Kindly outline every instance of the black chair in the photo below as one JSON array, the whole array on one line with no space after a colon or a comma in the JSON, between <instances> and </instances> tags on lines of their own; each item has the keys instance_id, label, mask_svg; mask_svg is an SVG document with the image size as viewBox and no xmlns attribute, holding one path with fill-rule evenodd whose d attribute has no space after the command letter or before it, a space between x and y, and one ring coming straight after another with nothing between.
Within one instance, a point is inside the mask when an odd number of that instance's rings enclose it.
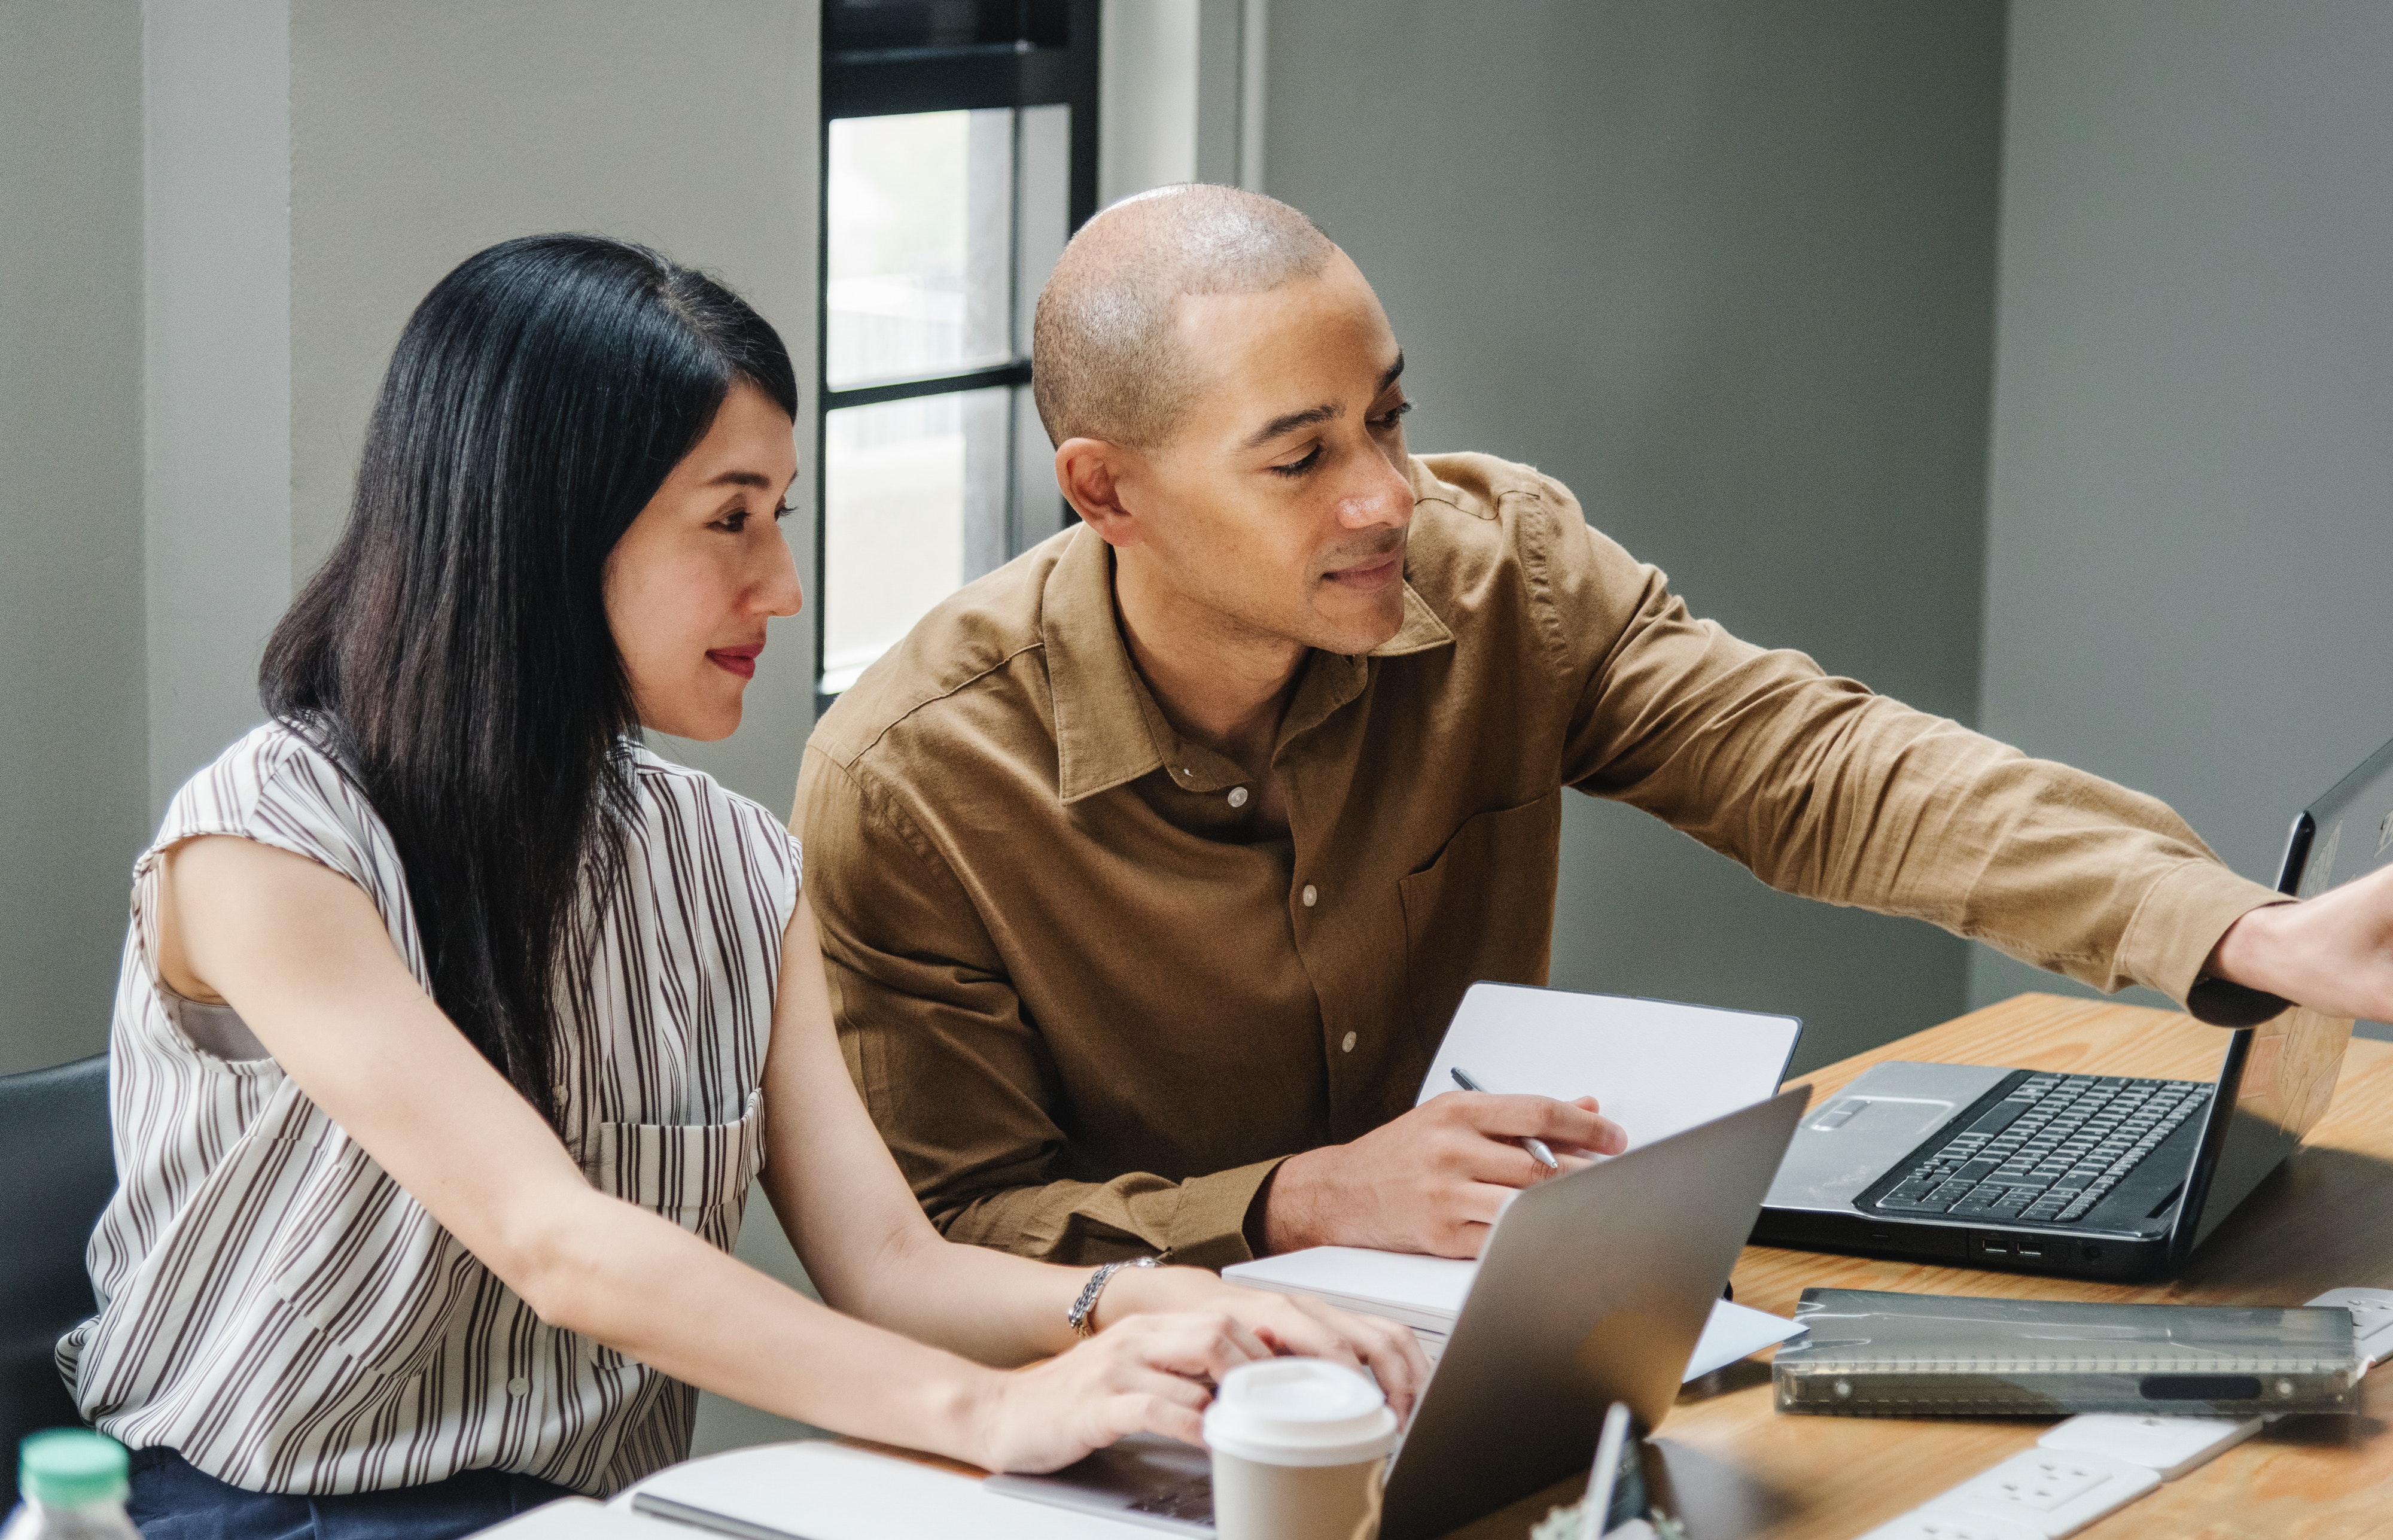
<instances>
[{"instance_id":1,"label":"black chair","mask_svg":"<svg viewBox=\"0 0 2393 1540\"><path fill-rule=\"evenodd\" d=\"M80 1425L82 1418L56 1370L53 1354L57 1338L97 1308L84 1260L86 1243L115 1185L107 1089L108 1057L104 1054L53 1068L0 1077L0 1512L12 1504L16 1495L18 1444L24 1436L42 1428Z\"/></svg>"}]
</instances>

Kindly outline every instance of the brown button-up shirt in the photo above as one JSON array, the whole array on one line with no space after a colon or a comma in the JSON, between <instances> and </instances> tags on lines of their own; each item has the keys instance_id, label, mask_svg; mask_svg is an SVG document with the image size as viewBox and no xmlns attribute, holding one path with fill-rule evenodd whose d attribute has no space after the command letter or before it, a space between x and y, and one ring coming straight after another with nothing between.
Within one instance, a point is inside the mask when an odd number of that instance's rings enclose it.
<instances>
[{"instance_id":1,"label":"brown button-up shirt","mask_svg":"<svg viewBox=\"0 0 2393 1540\"><path fill-rule=\"evenodd\" d=\"M1261 830L1238 765L1176 735L1135 670L1115 621L1109 547L1077 527L963 590L928 617L825 715L806 749L796 809L846 1060L878 1126L931 1217L949 1236L1068 1262L1154 1252L1213 1267L1246 1258L1249 1204L1279 1159L1357 1136L1408 1109L1460 994L1474 980L1545 981L1564 787L1641 806L1792 893L1927 920L2107 989L2139 982L2183 998L2224 929L2274 894L2230 873L2165 805L1829 677L1800 653L1760 650L1689 614L1662 575L1589 527L1569 491L1527 467L1458 454L1416 459L1403 627L1370 656L1308 655L1274 751L1288 799L1288 832Z\"/></svg>"}]
</instances>

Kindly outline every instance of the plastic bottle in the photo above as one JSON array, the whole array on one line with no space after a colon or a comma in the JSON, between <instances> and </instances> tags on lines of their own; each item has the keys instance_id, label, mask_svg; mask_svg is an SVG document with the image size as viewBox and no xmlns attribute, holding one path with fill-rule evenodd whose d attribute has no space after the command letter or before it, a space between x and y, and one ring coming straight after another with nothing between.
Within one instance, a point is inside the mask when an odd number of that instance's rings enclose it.
<instances>
[{"instance_id":1,"label":"plastic bottle","mask_svg":"<svg viewBox=\"0 0 2393 1540\"><path fill-rule=\"evenodd\" d=\"M129 1493L128 1455L123 1446L108 1437L83 1429L50 1430L31 1435L20 1444L19 1472L23 1505L0 1531L0 1540L139 1540L138 1532L127 1518L124 1504Z\"/></svg>"}]
</instances>

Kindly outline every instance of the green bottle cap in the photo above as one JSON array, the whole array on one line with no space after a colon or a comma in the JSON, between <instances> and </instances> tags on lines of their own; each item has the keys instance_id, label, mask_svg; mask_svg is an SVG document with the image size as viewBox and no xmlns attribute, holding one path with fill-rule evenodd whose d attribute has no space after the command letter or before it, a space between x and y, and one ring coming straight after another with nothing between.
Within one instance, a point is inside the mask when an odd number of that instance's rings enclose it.
<instances>
[{"instance_id":1,"label":"green bottle cap","mask_svg":"<svg viewBox=\"0 0 2393 1540\"><path fill-rule=\"evenodd\" d=\"M114 1440L85 1429L40 1431L22 1440L20 1451L20 1482L22 1494L29 1501L55 1507L72 1507L100 1502L122 1501L129 1493L127 1451Z\"/></svg>"}]
</instances>

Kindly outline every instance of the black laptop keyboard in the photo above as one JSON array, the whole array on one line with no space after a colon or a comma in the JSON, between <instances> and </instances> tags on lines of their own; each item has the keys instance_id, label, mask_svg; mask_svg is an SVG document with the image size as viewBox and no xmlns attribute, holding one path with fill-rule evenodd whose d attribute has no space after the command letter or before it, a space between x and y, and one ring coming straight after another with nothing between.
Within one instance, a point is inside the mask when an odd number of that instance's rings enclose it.
<instances>
[{"instance_id":1,"label":"black laptop keyboard","mask_svg":"<svg viewBox=\"0 0 2393 1540\"><path fill-rule=\"evenodd\" d=\"M2158 1146L2206 1103L2213 1088L2205 1083L2082 1076L2035 1075L1924 1160L1875 1205L1881 1212L2066 1223L2085 1216Z\"/></svg>"}]
</instances>

